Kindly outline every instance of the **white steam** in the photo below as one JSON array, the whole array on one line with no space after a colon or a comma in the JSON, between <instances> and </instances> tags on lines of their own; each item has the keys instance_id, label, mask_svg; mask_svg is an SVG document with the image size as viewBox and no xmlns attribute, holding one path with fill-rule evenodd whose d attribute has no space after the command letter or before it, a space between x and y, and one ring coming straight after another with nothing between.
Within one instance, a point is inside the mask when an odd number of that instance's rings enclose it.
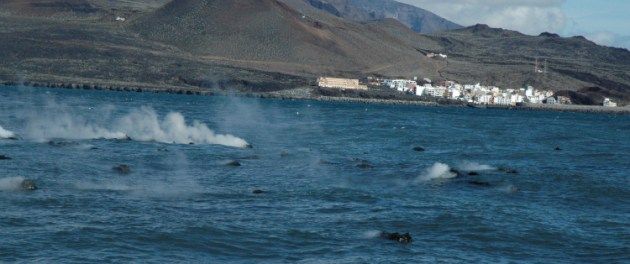
<instances>
[{"instance_id":1,"label":"white steam","mask_svg":"<svg viewBox=\"0 0 630 264\"><path fill-rule=\"evenodd\" d=\"M243 148L249 146L245 140L228 134L217 134L205 124L198 121L193 121L192 125L188 125L183 115L176 112L170 112L162 120L153 108L147 107L140 107L119 118L108 121L109 125L102 124L104 120L89 119L81 115L62 110L52 111L28 118L25 134L28 138L41 142L53 139L85 140L90 139L129 139L140 141L153 141L171 144L215 144Z\"/></svg>"},{"instance_id":2,"label":"white steam","mask_svg":"<svg viewBox=\"0 0 630 264\"><path fill-rule=\"evenodd\" d=\"M446 164L438 162L436 162L430 167L425 170L423 174L419 176L416 180L416 182L423 182L432 180L437 179L447 179L456 177L458 175L455 173L451 172L451 168Z\"/></svg>"},{"instance_id":3,"label":"white steam","mask_svg":"<svg viewBox=\"0 0 630 264\"><path fill-rule=\"evenodd\" d=\"M363 238L370 239L379 237L382 233L381 231L375 230L371 230L369 231L365 231L362 236Z\"/></svg>"},{"instance_id":4,"label":"white steam","mask_svg":"<svg viewBox=\"0 0 630 264\"><path fill-rule=\"evenodd\" d=\"M0 139L5 139L12 138L16 137L16 134L14 132L4 129L1 125L0 128Z\"/></svg>"},{"instance_id":5,"label":"white steam","mask_svg":"<svg viewBox=\"0 0 630 264\"><path fill-rule=\"evenodd\" d=\"M477 162L464 161L457 164L457 168L464 171L479 171L496 170L496 168L491 166L477 163Z\"/></svg>"},{"instance_id":6,"label":"white steam","mask_svg":"<svg viewBox=\"0 0 630 264\"><path fill-rule=\"evenodd\" d=\"M19 190L21 187L22 182L26 179L22 177L9 177L7 178L0 178L0 191L10 191Z\"/></svg>"},{"instance_id":7,"label":"white steam","mask_svg":"<svg viewBox=\"0 0 630 264\"><path fill-rule=\"evenodd\" d=\"M245 140L231 135L215 134L207 125L197 121L193 121L192 125L187 125L184 117L181 113L173 112L167 114L163 120L159 120L158 114L151 108L143 107L138 110L134 111L118 120L118 128L134 140L147 141L155 141L164 143L185 144L193 143L198 144L216 144L237 147L245 147L249 144Z\"/></svg>"}]
</instances>

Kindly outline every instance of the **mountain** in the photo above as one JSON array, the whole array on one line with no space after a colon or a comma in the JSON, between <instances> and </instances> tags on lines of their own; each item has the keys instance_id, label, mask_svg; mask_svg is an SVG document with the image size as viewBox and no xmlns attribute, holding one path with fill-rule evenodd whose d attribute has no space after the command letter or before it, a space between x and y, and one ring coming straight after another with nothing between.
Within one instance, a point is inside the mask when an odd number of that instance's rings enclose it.
<instances>
[{"instance_id":1,"label":"mountain","mask_svg":"<svg viewBox=\"0 0 630 264\"><path fill-rule=\"evenodd\" d=\"M330 72L364 73L369 72L381 73L420 74L431 75L433 62L425 57L408 41L403 41L384 30L378 24L361 24L345 20L314 9L306 13L300 12L283 2L274 0L180 0L170 2L153 13L134 21L130 28L145 38L175 46L183 50L210 60L219 60L239 65L259 65L260 69L269 69L294 74L320 74ZM406 30L404 26L398 23L399 30ZM417 34L416 40L426 38Z\"/></svg>"},{"instance_id":2,"label":"mountain","mask_svg":"<svg viewBox=\"0 0 630 264\"><path fill-rule=\"evenodd\" d=\"M58 86L105 87L207 91L211 88L264 92L282 90L311 84L319 75L353 77L380 76L394 78L428 77L436 81L451 80L463 83L480 83L508 88L519 88L530 85L540 89L551 89L582 103L601 103L604 97L610 97L624 104L630 102L630 54L628 50L600 46L582 37L564 38L552 33L531 36L508 30L480 25L420 35L395 18L353 20L342 17L345 9L337 9L333 0L318 5L309 0L146 0L125 1L93 0L0 0L0 71L0 82L30 81ZM430 52L448 54L448 59L432 59L426 56ZM548 66L546 72L533 71L536 62ZM125 21L115 20L119 16L126 17Z\"/></svg>"},{"instance_id":3,"label":"mountain","mask_svg":"<svg viewBox=\"0 0 630 264\"><path fill-rule=\"evenodd\" d=\"M431 33L448 30L461 28L461 26L445 19L435 14L421 8L391 0L283 0L287 2L305 1L312 6L325 11L336 16L356 21L367 21L380 20L388 18L392 18L399 21L416 32L423 33Z\"/></svg>"}]
</instances>

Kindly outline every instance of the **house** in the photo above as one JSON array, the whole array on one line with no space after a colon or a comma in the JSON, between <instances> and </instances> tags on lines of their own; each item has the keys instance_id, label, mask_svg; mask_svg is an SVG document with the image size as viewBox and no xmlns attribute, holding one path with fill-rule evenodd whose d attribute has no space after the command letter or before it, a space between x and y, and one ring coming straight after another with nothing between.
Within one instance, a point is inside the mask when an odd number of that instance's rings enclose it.
<instances>
[{"instance_id":1,"label":"house","mask_svg":"<svg viewBox=\"0 0 630 264\"><path fill-rule=\"evenodd\" d=\"M570 98L565 96L558 96L557 99L558 103L561 104L572 104L572 102Z\"/></svg>"},{"instance_id":2,"label":"house","mask_svg":"<svg viewBox=\"0 0 630 264\"><path fill-rule=\"evenodd\" d=\"M555 99L557 98L551 97L547 97L545 100L545 104L556 104L559 102Z\"/></svg>"},{"instance_id":3,"label":"house","mask_svg":"<svg viewBox=\"0 0 630 264\"><path fill-rule=\"evenodd\" d=\"M605 98L603 102L603 106L606 107L617 107L617 103L614 102L609 99L610 98Z\"/></svg>"}]
</instances>

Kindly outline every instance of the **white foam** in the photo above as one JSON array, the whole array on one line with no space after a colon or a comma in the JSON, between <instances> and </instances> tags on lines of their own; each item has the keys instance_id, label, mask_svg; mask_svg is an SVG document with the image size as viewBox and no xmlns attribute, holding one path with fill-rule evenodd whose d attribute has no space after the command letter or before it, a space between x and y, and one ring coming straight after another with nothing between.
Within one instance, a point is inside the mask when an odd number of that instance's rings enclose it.
<instances>
[{"instance_id":1,"label":"white foam","mask_svg":"<svg viewBox=\"0 0 630 264\"><path fill-rule=\"evenodd\" d=\"M13 132L5 129L1 126L0 127L0 139L4 139L13 138L17 135Z\"/></svg>"},{"instance_id":2,"label":"white foam","mask_svg":"<svg viewBox=\"0 0 630 264\"><path fill-rule=\"evenodd\" d=\"M99 190L104 191L129 191L134 190L129 186L124 184L109 182L100 183L92 182L81 182L73 184L75 187L80 190Z\"/></svg>"},{"instance_id":3,"label":"white foam","mask_svg":"<svg viewBox=\"0 0 630 264\"><path fill-rule=\"evenodd\" d=\"M496 170L496 168L489 165L482 164L475 162L467 161L463 161L457 164L457 168L464 171L479 171Z\"/></svg>"},{"instance_id":4,"label":"white foam","mask_svg":"<svg viewBox=\"0 0 630 264\"><path fill-rule=\"evenodd\" d=\"M451 172L451 168L446 164L438 162L436 162L425 170L422 175L421 175L415 180L418 182L423 182L432 180L437 179L446 179L453 178L457 176L456 173Z\"/></svg>"},{"instance_id":5,"label":"white foam","mask_svg":"<svg viewBox=\"0 0 630 264\"><path fill-rule=\"evenodd\" d=\"M8 191L19 190L21 187L22 182L26 179L23 177L8 177L6 178L0 178L0 191Z\"/></svg>"}]
</instances>

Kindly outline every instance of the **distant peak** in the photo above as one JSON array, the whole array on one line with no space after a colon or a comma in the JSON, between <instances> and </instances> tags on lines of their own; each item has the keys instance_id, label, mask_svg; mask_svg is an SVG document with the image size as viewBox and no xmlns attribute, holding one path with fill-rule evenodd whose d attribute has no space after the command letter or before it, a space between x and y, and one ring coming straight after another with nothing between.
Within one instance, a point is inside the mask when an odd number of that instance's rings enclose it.
<instances>
[{"instance_id":1,"label":"distant peak","mask_svg":"<svg viewBox=\"0 0 630 264\"><path fill-rule=\"evenodd\" d=\"M544 32L539 35L541 37L557 38L561 37L557 34L548 32Z\"/></svg>"},{"instance_id":2,"label":"distant peak","mask_svg":"<svg viewBox=\"0 0 630 264\"><path fill-rule=\"evenodd\" d=\"M486 30L490 29L490 25L489 27L487 24L478 24L474 25L470 27L471 29L480 30Z\"/></svg>"},{"instance_id":3,"label":"distant peak","mask_svg":"<svg viewBox=\"0 0 630 264\"><path fill-rule=\"evenodd\" d=\"M587 41L589 40L583 36L579 36L581 35L572 37L574 39L582 40Z\"/></svg>"}]
</instances>

